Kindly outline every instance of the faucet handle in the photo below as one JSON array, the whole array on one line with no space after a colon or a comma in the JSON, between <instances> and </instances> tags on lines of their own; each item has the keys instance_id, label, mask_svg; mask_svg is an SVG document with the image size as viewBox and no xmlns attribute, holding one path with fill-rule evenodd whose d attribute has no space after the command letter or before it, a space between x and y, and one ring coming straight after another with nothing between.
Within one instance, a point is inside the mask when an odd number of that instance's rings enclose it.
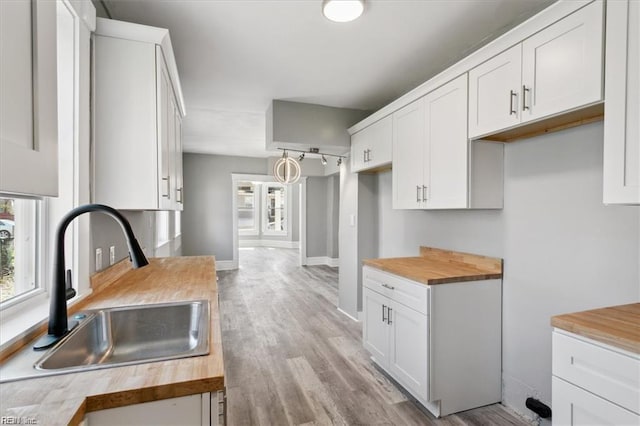
<instances>
[{"instance_id":1,"label":"faucet handle","mask_svg":"<svg viewBox=\"0 0 640 426\"><path fill-rule=\"evenodd\" d=\"M66 272L66 291L65 289L66 300L68 300L76 296L76 291L73 289L72 284L72 272L69 268Z\"/></svg>"}]
</instances>

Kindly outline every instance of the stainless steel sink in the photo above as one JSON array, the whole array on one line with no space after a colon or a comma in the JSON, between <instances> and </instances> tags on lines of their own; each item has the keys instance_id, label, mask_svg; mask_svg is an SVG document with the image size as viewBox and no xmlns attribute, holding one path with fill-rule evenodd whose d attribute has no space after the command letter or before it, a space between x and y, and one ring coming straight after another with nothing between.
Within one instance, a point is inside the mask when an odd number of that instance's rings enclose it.
<instances>
[{"instance_id":1,"label":"stainless steel sink","mask_svg":"<svg viewBox=\"0 0 640 426\"><path fill-rule=\"evenodd\" d=\"M78 313L72 319L79 321L79 325L55 346L34 362L41 353L29 349L0 368L0 382L15 380L22 378L66 373L204 355L209 353L209 328L210 322L209 303L206 299L186 302L131 306L103 309L89 310Z\"/></svg>"},{"instance_id":2,"label":"stainless steel sink","mask_svg":"<svg viewBox=\"0 0 640 426\"><path fill-rule=\"evenodd\" d=\"M117 365L123 365L179 358L206 354L209 350L209 321L208 302L204 301L187 302L124 307L83 312L87 317L69 336L45 355L35 364L35 368L43 370L96 368Z\"/></svg>"}]
</instances>

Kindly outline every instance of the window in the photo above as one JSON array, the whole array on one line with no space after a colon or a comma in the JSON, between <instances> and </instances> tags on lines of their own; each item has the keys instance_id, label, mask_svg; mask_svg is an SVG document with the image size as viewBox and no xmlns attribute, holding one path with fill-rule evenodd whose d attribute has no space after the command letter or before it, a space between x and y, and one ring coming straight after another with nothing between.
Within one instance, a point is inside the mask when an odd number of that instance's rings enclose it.
<instances>
[{"instance_id":1,"label":"window","mask_svg":"<svg viewBox=\"0 0 640 426\"><path fill-rule=\"evenodd\" d=\"M287 188L285 185L269 183L264 185L264 195L263 199L264 203L263 220L263 234L268 235L286 235L288 231L287 224Z\"/></svg>"},{"instance_id":2,"label":"window","mask_svg":"<svg viewBox=\"0 0 640 426\"><path fill-rule=\"evenodd\" d=\"M39 257L37 255L40 243L38 236L38 222L40 202L35 200L0 197L0 304L4 307L37 291L40 287L37 275Z\"/></svg>"},{"instance_id":3,"label":"window","mask_svg":"<svg viewBox=\"0 0 640 426\"><path fill-rule=\"evenodd\" d=\"M169 211L156 211L156 248L160 247L164 245L169 242Z\"/></svg>"},{"instance_id":4,"label":"window","mask_svg":"<svg viewBox=\"0 0 640 426\"><path fill-rule=\"evenodd\" d=\"M177 237L181 235L181 210L180 212L179 210L174 212L174 237Z\"/></svg>"},{"instance_id":5,"label":"window","mask_svg":"<svg viewBox=\"0 0 640 426\"><path fill-rule=\"evenodd\" d=\"M259 185L249 182L239 182L237 188L238 231L240 235L259 235L259 230L258 213L259 209L258 202Z\"/></svg>"}]
</instances>

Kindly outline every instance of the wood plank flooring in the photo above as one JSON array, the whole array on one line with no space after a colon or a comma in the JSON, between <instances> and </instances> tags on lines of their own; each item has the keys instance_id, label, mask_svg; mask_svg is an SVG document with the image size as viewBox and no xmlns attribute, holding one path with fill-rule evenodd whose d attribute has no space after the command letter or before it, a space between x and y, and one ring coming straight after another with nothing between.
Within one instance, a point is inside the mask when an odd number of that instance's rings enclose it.
<instances>
[{"instance_id":1,"label":"wood plank flooring","mask_svg":"<svg viewBox=\"0 0 640 426\"><path fill-rule=\"evenodd\" d=\"M373 365L361 343L361 326L336 310L338 269L322 266L298 267L298 251L289 249L254 248L240 250L240 269L236 271L218 271L221 319L226 376L229 425L415 425L528 425L499 405L489 406L437 419L420 409Z\"/></svg>"}]
</instances>

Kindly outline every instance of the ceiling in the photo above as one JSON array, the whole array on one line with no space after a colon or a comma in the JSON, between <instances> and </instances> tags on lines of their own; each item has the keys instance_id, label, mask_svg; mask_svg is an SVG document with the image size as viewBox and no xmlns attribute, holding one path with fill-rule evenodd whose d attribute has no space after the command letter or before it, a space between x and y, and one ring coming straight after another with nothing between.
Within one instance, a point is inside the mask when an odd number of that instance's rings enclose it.
<instances>
[{"instance_id":1,"label":"ceiling","mask_svg":"<svg viewBox=\"0 0 640 426\"><path fill-rule=\"evenodd\" d=\"M375 111L415 87L517 24L551 4L555 0L367 0L362 18L350 23L334 23L322 17L320 0L103 0L112 18L165 28L170 31L187 110L183 128L184 151L230 155L265 157L265 112L271 99L277 99Z\"/></svg>"}]
</instances>

